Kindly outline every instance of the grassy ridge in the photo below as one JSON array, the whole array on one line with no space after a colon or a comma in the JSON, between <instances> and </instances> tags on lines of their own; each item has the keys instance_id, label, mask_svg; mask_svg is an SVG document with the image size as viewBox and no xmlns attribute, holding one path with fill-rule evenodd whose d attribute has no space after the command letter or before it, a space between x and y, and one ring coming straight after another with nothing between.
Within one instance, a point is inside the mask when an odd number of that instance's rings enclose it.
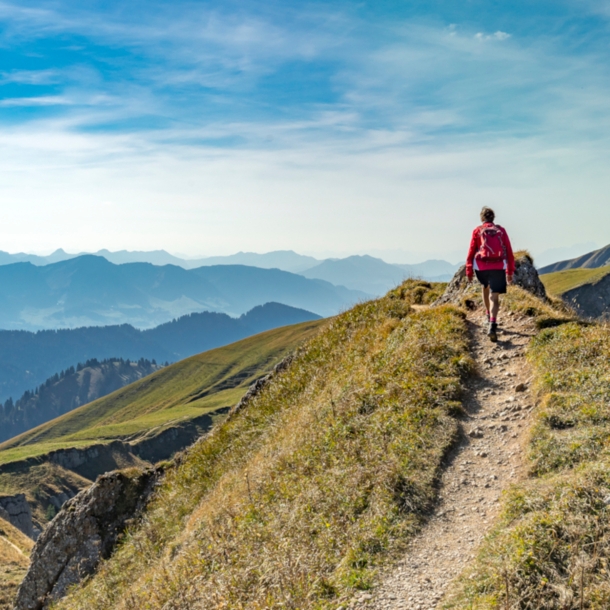
<instances>
[{"instance_id":1,"label":"grassy ridge","mask_svg":"<svg viewBox=\"0 0 610 610\"><path fill-rule=\"evenodd\" d=\"M217 428L213 434L190 449L183 461L170 470L142 525L132 530L121 548L91 580L56 606L61 609L215 608L238 609L289 608L336 608L357 590L370 587L376 570L416 531L435 497L435 485L443 456L454 441L457 429L455 414L460 413L461 376L471 370L464 313L451 306L414 312L409 303L431 301L437 294L423 283L410 281L385 298L360 305L336 318L301 350L292 364L245 409Z\"/></svg>"},{"instance_id":2,"label":"grassy ridge","mask_svg":"<svg viewBox=\"0 0 610 610\"><path fill-rule=\"evenodd\" d=\"M533 366L539 403L527 450L530 476L526 482L512 488L506 496L501 520L481 549L475 565L462 580L462 584L446 607L477 610L508 607L521 610L586 608L590 610L605 610L610 607L610 385L610 327L603 325L568 324L542 330L532 343L528 356Z\"/></svg>"},{"instance_id":3,"label":"grassy ridge","mask_svg":"<svg viewBox=\"0 0 610 610\"><path fill-rule=\"evenodd\" d=\"M610 273L610 267L606 266L600 268L588 269L581 268L565 270L542 275L540 277L548 292L553 295L559 296L565 292L582 284L595 282Z\"/></svg>"},{"instance_id":4,"label":"grassy ridge","mask_svg":"<svg viewBox=\"0 0 610 610\"><path fill-rule=\"evenodd\" d=\"M235 404L254 380L269 371L275 363L302 341L315 334L324 321L320 320L268 331L233 344L197 355L165 368L152 375L23 434L0 445L0 464L46 453L59 448L86 446L93 443L117 439L136 439L156 433L174 424L212 412L221 407Z\"/></svg>"},{"instance_id":5,"label":"grassy ridge","mask_svg":"<svg viewBox=\"0 0 610 610\"><path fill-rule=\"evenodd\" d=\"M26 573L29 563L29 555L33 545L32 541L4 519L0 518L0 610L10 610L18 587Z\"/></svg>"}]
</instances>

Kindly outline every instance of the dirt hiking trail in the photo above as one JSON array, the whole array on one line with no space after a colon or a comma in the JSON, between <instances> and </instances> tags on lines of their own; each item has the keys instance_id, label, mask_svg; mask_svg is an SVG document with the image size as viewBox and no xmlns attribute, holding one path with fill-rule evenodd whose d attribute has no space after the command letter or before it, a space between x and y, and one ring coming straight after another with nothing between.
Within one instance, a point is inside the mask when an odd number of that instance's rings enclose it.
<instances>
[{"instance_id":1,"label":"dirt hiking trail","mask_svg":"<svg viewBox=\"0 0 610 610\"><path fill-rule=\"evenodd\" d=\"M493 345L486 335L487 325L484 314L479 310L468 315L473 354L478 369L467 385L464 403L468 416L461 421L462 439L450 456L442 476L436 510L421 531L410 544L405 555L382 579L378 587L371 592L362 594L349 605L349 609L408 610L436 610L442 607L441 601L453 580L458 577L473 557L480 543L494 522L499 510L501 492L526 474L522 458L525 438L534 404L530 392L530 370L524 356L526 347L535 330L532 319L500 311L498 341Z\"/></svg>"}]
</instances>

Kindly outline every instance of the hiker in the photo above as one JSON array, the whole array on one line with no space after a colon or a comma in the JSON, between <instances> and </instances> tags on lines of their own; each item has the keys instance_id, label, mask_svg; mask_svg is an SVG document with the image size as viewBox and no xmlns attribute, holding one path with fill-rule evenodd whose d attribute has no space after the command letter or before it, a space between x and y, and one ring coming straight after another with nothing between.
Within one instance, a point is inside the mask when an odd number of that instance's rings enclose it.
<instances>
[{"instance_id":1,"label":"hiker","mask_svg":"<svg viewBox=\"0 0 610 610\"><path fill-rule=\"evenodd\" d=\"M507 283L512 284L515 267L514 256L508 234L504 228L494 223L495 215L494 211L488 207L483 207L480 216L482 224L473 230L466 263L466 273L469 284L473 279L473 269L482 287L483 300L487 311L487 319L489 324L488 335L492 342L497 342L497 319L500 303L499 295L506 293Z\"/></svg>"}]
</instances>

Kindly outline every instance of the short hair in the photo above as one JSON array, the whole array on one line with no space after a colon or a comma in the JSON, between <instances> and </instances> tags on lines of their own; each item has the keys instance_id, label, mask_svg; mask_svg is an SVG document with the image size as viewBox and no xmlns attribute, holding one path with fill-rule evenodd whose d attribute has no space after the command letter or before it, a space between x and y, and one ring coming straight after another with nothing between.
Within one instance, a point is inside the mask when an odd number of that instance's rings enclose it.
<instances>
[{"instance_id":1,"label":"short hair","mask_svg":"<svg viewBox=\"0 0 610 610\"><path fill-rule=\"evenodd\" d=\"M482 222L493 222L495 218L495 214L493 210L491 208L484 206L481 211L480 216Z\"/></svg>"}]
</instances>

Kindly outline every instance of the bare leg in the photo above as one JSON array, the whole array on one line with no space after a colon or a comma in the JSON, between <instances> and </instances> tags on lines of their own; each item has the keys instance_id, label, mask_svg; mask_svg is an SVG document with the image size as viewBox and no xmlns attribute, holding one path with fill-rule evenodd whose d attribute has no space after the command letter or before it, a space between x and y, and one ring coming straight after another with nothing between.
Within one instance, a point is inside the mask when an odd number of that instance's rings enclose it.
<instances>
[{"instance_id":1,"label":"bare leg","mask_svg":"<svg viewBox=\"0 0 610 610\"><path fill-rule=\"evenodd\" d=\"M500 305L500 295L497 293L491 293L491 304L490 315L492 319L497 319L498 314Z\"/></svg>"},{"instance_id":2,"label":"bare leg","mask_svg":"<svg viewBox=\"0 0 610 610\"><path fill-rule=\"evenodd\" d=\"M484 286L482 289L482 293L483 299L485 306L487 312L490 312L490 290L489 286Z\"/></svg>"}]
</instances>

